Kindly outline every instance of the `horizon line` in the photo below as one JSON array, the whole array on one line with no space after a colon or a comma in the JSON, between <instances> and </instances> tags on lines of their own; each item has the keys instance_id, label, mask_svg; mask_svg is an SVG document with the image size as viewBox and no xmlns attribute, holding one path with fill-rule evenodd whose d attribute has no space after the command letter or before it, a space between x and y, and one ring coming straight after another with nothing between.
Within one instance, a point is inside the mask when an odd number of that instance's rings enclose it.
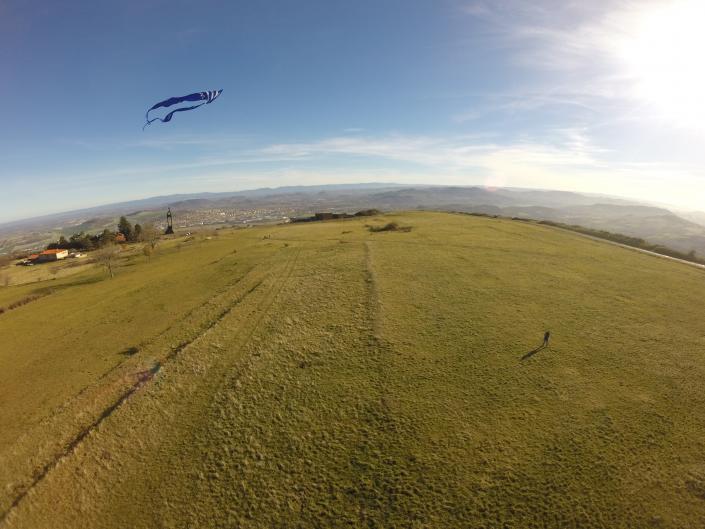
<instances>
[{"instance_id":1,"label":"horizon line","mask_svg":"<svg viewBox=\"0 0 705 529\"><path fill-rule=\"evenodd\" d=\"M633 202L642 205L658 206L679 211L699 211L692 209L686 209L672 204L660 203L618 195L540 187L490 186L483 184L454 185L421 183L379 182L351 182L347 183L312 184L300 185L285 185L274 187L267 186L235 190L217 191L201 191L176 193L165 195L151 195L111 202L100 203L71 209L59 210L39 215L0 221L0 228L4 228L10 225L37 221L60 215L77 214L99 208L116 207L125 206L130 203L162 199L170 199L176 197L186 197L196 195L218 195L237 194L250 192L270 190L274 191L289 188L342 187L357 186L423 187L450 188L467 188L502 189L540 191L570 193L587 196L602 197L617 199Z\"/></svg>"}]
</instances>

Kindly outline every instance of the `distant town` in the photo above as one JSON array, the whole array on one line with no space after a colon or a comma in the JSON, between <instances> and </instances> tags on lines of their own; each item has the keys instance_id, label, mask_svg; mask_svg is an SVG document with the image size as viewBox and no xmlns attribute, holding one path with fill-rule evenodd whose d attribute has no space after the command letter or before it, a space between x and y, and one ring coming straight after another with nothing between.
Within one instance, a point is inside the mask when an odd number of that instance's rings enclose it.
<instances>
[{"instance_id":1,"label":"distant town","mask_svg":"<svg viewBox=\"0 0 705 529\"><path fill-rule=\"evenodd\" d=\"M53 253L46 253L52 244L64 244L71 240L82 239L92 235L96 244L101 236L107 240L108 232L119 239L113 242L127 242L120 239L120 232L114 232L114 220L109 218L84 219L80 218L68 222L66 226L56 229L22 231L4 237L0 234L0 254L25 257L25 264L37 264L54 260ZM240 226L254 224L289 222L293 215L311 213L306 208L277 207L239 208L231 207L179 210L174 213L173 228L181 233L213 226ZM128 216L142 219L141 225L150 227L161 233L165 232L167 228L165 209L157 211L147 211ZM70 251L67 256L58 259L74 257ZM84 245L85 250L93 249ZM65 242L61 243L62 237Z\"/></svg>"},{"instance_id":2,"label":"distant town","mask_svg":"<svg viewBox=\"0 0 705 529\"><path fill-rule=\"evenodd\" d=\"M299 210L288 207L272 207L270 208L254 208L250 209L230 208L209 208L194 210L179 211L178 218L175 222L175 228L184 229L201 226L223 224L245 224L250 223L254 224L270 222L285 222ZM156 225L164 230L167 225L163 222Z\"/></svg>"}]
</instances>

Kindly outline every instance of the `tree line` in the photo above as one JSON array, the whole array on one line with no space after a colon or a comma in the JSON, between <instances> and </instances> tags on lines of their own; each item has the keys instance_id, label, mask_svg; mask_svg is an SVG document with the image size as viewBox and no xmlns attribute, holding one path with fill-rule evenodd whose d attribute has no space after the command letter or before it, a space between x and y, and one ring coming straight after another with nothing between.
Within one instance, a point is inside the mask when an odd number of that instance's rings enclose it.
<instances>
[{"instance_id":1,"label":"tree line","mask_svg":"<svg viewBox=\"0 0 705 529\"><path fill-rule=\"evenodd\" d=\"M561 228L598 238L605 239L614 242L671 257L700 264L705 264L705 259L699 257L694 250L686 253L659 244L651 243L641 238L630 236L624 234L588 228L577 225L570 225L552 221L544 220L537 223Z\"/></svg>"},{"instance_id":2,"label":"tree line","mask_svg":"<svg viewBox=\"0 0 705 529\"><path fill-rule=\"evenodd\" d=\"M705 265L705 259L697 255L695 250L691 250L687 252L680 251L660 244L655 244L641 238L604 230L594 229L578 225L573 225L547 220L538 220L518 217L505 217L477 212L460 212L463 214L480 217L497 218L501 218L525 222L535 222L542 225L551 226L618 243L623 245L645 250L674 258L699 264Z\"/></svg>"}]
</instances>

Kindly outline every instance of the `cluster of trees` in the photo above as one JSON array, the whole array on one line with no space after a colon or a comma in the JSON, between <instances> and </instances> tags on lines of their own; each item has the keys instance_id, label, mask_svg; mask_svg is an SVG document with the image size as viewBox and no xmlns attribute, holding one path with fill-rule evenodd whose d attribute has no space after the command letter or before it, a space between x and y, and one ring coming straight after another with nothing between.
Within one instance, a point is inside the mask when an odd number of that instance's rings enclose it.
<instances>
[{"instance_id":1,"label":"cluster of trees","mask_svg":"<svg viewBox=\"0 0 705 529\"><path fill-rule=\"evenodd\" d=\"M53 242L48 245L46 249L61 249L84 250L94 250L115 242L116 233L106 229L102 233L93 235L87 234L83 232L71 235L68 239L62 235L57 242Z\"/></svg>"},{"instance_id":2,"label":"cluster of trees","mask_svg":"<svg viewBox=\"0 0 705 529\"><path fill-rule=\"evenodd\" d=\"M133 226L123 215L119 220L117 232L106 229L101 233L92 235L82 232L71 235L68 239L62 235L57 242L50 243L46 249L61 249L80 250L87 251L99 249L116 242L116 237L120 234L123 236L126 242L147 242L153 250L156 245L159 235L158 231L151 225L144 225L136 224Z\"/></svg>"},{"instance_id":3,"label":"cluster of trees","mask_svg":"<svg viewBox=\"0 0 705 529\"><path fill-rule=\"evenodd\" d=\"M121 216L118 225L118 232L124 236L127 242L154 242L158 236L156 229L151 225L145 225L144 227L137 223L133 227L127 219L123 216Z\"/></svg>"},{"instance_id":4,"label":"cluster of trees","mask_svg":"<svg viewBox=\"0 0 705 529\"><path fill-rule=\"evenodd\" d=\"M112 278L114 274L114 264L120 252L115 243L120 242L144 243L143 253L149 260L154 253L159 239L160 233L153 225L149 224L143 226L139 224L132 225L123 215L118 221L117 232L106 229L101 233L92 235L82 232L71 235L68 239L62 235L58 241L48 245L46 249L59 249L93 251L92 255L95 262L103 266Z\"/></svg>"}]
</instances>

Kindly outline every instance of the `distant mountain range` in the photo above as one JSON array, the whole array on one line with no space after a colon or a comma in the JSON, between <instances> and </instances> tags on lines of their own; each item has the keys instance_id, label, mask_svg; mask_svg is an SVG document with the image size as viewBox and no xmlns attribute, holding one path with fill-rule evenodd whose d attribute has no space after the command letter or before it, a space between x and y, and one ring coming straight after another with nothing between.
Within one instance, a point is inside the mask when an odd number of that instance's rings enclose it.
<instances>
[{"instance_id":1,"label":"distant mountain range","mask_svg":"<svg viewBox=\"0 0 705 529\"><path fill-rule=\"evenodd\" d=\"M196 200L213 201L237 197L262 197L274 195L305 192L312 193L323 191L388 188L399 187L405 187L399 184L381 183L368 183L364 184L337 184L313 186L290 186L274 188L262 188L231 192L209 192L165 195L114 203L47 215L39 216L0 224L0 233L19 227L39 226L63 221L80 217L93 217L113 215L123 215L131 211L152 210Z\"/></svg>"},{"instance_id":2,"label":"distant mountain range","mask_svg":"<svg viewBox=\"0 0 705 529\"><path fill-rule=\"evenodd\" d=\"M520 217L574 224L638 237L685 252L692 250L705 256L705 213L697 212L677 214L667 209L609 196L560 191L510 188L419 186L383 183L281 187L222 193L202 193L170 195L112 204L8 223L0 225L0 253L38 247L53 239L81 231L96 232L116 224L117 217L124 214L133 222L162 222L165 208L170 207L181 226L271 221L284 217L303 216L325 211L352 212L361 209L376 208L384 211L422 209L474 212L513 217Z\"/></svg>"}]
</instances>

